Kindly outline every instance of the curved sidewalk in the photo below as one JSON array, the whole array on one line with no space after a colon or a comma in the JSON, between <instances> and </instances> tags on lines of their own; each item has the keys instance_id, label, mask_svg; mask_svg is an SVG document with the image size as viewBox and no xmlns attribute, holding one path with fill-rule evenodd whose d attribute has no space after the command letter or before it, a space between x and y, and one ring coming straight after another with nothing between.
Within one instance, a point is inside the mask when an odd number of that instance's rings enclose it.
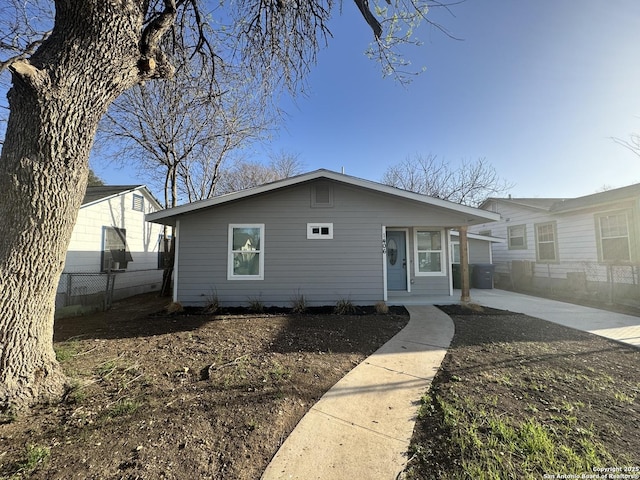
<instances>
[{"instance_id":1,"label":"curved sidewalk","mask_svg":"<svg viewBox=\"0 0 640 480\"><path fill-rule=\"evenodd\" d=\"M342 480L346 479L375 480L396 479L403 470L407 460L406 456L422 395L426 392L445 355L454 333L454 325L450 318L433 305L406 306L410 314L410 320L406 327L334 385L305 415L280 448L263 474L262 480L298 479Z\"/></svg>"}]
</instances>

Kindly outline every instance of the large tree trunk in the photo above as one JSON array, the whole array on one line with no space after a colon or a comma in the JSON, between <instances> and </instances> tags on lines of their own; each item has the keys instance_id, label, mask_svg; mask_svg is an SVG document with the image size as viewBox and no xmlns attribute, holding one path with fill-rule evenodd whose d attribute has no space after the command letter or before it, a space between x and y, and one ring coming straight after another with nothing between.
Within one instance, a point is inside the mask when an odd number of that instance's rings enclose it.
<instances>
[{"instance_id":1,"label":"large tree trunk","mask_svg":"<svg viewBox=\"0 0 640 480\"><path fill-rule=\"evenodd\" d=\"M0 158L0 216L4 230L0 238L0 409L27 407L35 402L57 400L64 391L64 378L53 351L53 329L56 288L63 268L66 251L87 183L89 154L99 120L111 102L126 89L146 78L152 78L155 61L149 62L149 50L141 54L145 0L57 0L54 32L30 59L14 63L11 69L13 85L8 94L10 111L5 140Z\"/></svg>"}]
</instances>

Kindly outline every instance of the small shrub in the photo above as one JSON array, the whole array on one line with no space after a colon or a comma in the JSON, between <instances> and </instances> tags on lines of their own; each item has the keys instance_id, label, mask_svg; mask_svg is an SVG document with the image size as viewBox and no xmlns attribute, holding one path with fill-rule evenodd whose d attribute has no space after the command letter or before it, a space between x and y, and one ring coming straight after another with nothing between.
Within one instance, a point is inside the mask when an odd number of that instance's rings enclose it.
<instances>
[{"instance_id":1,"label":"small shrub","mask_svg":"<svg viewBox=\"0 0 640 480\"><path fill-rule=\"evenodd\" d=\"M292 312L296 314L301 314L305 312L307 308L306 300L303 294L298 290L296 294L292 297L290 301Z\"/></svg>"},{"instance_id":2,"label":"small shrub","mask_svg":"<svg viewBox=\"0 0 640 480\"><path fill-rule=\"evenodd\" d=\"M204 310L205 310L206 313L211 313L211 314L215 313L219 310L220 306L220 303L219 298L217 293L214 289L209 296L207 298L207 302Z\"/></svg>"},{"instance_id":3,"label":"small shrub","mask_svg":"<svg viewBox=\"0 0 640 480\"><path fill-rule=\"evenodd\" d=\"M383 301L380 301L375 304L375 310L377 314L388 314L389 310L389 308L387 304Z\"/></svg>"},{"instance_id":4,"label":"small shrub","mask_svg":"<svg viewBox=\"0 0 640 480\"><path fill-rule=\"evenodd\" d=\"M256 313L260 313L264 312L265 306L260 297L256 297L258 298L249 298L248 303L249 308L252 312Z\"/></svg>"},{"instance_id":5,"label":"small shrub","mask_svg":"<svg viewBox=\"0 0 640 480\"><path fill-rule=\"evenodd\" d=\"M348 299L339 299L334 309L334 313L340 315L346 315L355 313L355 307L352 302Z\"/></svg>"},{"instance_id":6,"label":"small shrub","mask_svg":"<svg viewBox=\"0 0 640 480\"><path fill-rule=\"evenodd\" d=\"M178 302L171 302L166 308L167 313L172 314L178 313L182 313L184 311L184 307Z\"/></svg>"}]
</instances>

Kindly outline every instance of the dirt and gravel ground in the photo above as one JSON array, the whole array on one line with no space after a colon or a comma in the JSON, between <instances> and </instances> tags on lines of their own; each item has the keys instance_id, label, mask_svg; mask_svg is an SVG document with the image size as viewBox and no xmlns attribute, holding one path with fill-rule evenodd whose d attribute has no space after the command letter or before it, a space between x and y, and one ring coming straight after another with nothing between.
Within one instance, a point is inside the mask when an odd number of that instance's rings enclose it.
<instances>
[{"instance_id":1,"label":"dirt and gravel ground","mask_svg":"<svg viewBox=\"0 0 640 480\"><path fill-rule=\"evenodd\" d=\"M166 301L149 294L119 304L107 313L56 321L55 346L60 361L74 386L63 403L35 409L29 417L0 419L0 478L80 479L257 479L298 420L329 387L407 324L408 317L399 312L386 315L331 315L324 311L292 316L279 313L206 315L193 311L178 315L161 313ZM497 459L495 464L481 463L480 472L492 467L498 478L540 478L546 474L567 472L571 461L554 452L577 452L606 467L640 466L640 350L527 316L488 309L482 311L445 307L457 326L452 345L421 409L412 444L411 479L484 478L465 471L471 461L483 456L483 462ZM520 440L521 426L536 427L555 442L546 453L556 463L548 467L533 464ZM497 435L509 439L515 450L503 444L490 451Z\"/></svg>"},{"instance_id":2,"label":"dirt and gravel ground","mask_svg":"<svg viewBox=\"0 0 640 480\"><path fill-rule=\"evenodd\" d=\"M161 313L168 300L146 295L117 304L110 312L56 321L55 344L57 355L74 386L64 403L35 409L28 417L0 420L0 478L71 479L257 479L288 434L315 401L341 377L399 331L409 321L404 308L385 315L334 315L323 312L289 315L279 313L202 315L198 310L175 315Z\"/></svg>"},{"instance_id":3,"label":"dirt and gravel ground","mask_svg":"<svg viewBox=\"0 0 640 480\"><path fill-rule=\"evenodd\" d=\"M470 309L457 306L441 307L455 322L455 336L423 406L414 432L410 470L414 479L480 478L477 472L484 472L482 478L552 479L551 475L572 474L582 478L614 478L594 468L621 468L616 473L636 476L616 478L640 478L640 349L524 315L492 309Z\"/></svg>"}]
</instances>

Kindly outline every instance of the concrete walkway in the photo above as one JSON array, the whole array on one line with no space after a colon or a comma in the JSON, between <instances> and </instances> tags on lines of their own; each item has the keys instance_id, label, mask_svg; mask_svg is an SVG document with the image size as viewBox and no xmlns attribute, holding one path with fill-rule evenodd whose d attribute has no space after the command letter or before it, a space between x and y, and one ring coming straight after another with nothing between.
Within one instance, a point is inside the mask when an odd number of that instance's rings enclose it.
<instances>
[{"instance_id":1,"label":"concrete walkway","mask_svg":"<svg viewBox=\"0 0 640 480\"><path fill-rule=\"evenodd\" d=\"M557 301L496 289L487 290L473 289L471 293L471 298L473 302L490 307L520 313L550 321L558 324L592 333L635 346L640 348L640 317L629 315Z\"/></svg>"},{"instance_id":2,"label":"concrete walkway","mask_svg":"<svg viewBox=\"0 0 640 480\"><path fill-rule=\"evenodd\" d=\"M439 368L454 333L454 324L447 315L431 305L407 306L411 319L405 328L333 386L310 410L301 420L283 444L261 477L264 480L279 480L286 479L309 480L313 479L332 480L356 479L361 480L393 480L403 471L421 397L426 391Z\"/></svg>"}]
</instances>

